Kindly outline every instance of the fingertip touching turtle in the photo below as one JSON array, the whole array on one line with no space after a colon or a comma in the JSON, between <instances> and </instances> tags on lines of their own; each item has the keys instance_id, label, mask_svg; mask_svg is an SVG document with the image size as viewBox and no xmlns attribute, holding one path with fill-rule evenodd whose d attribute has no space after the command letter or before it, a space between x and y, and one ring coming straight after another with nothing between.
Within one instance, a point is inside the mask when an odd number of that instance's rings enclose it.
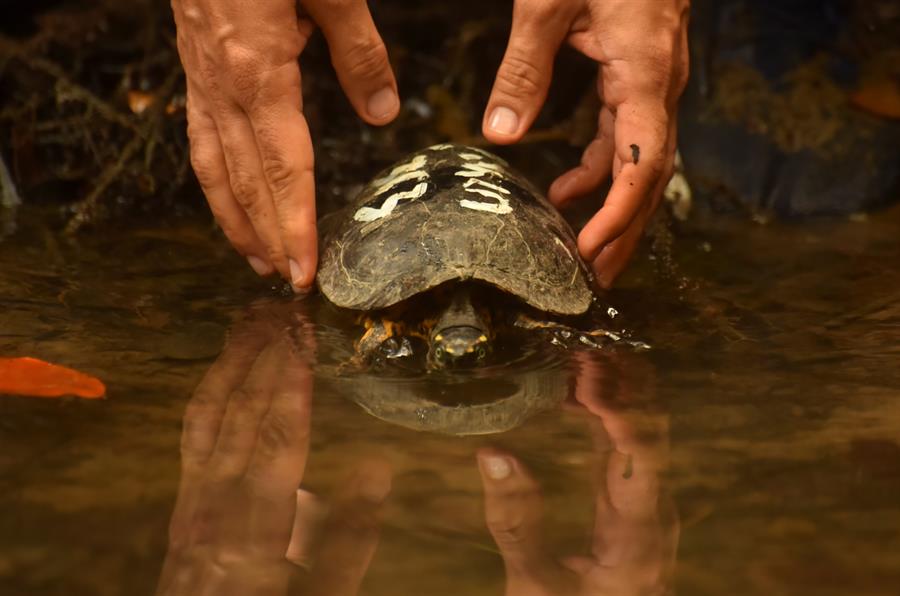
<instances>
[{"instance_id":1,"label":"fingertip touching turtle","mask_svg":"<svg viewBox=\"0 0 900 596\"><path fill-rule=\"evenodd\" d=\"M387 348L389 353L408 352L406 338L420 338L428 345L427 362L429 368L476 366L487 362L496 339L509 322L527 328L564 326L537 322L527 312L570 318L588 312L594 298L590 271L579 257L574 233L562 216L524 177L512 170L504 160L479 148L444 143L421 150L377 176L350 205L323 220L317 284L325 297L336 306L357 311L366 330L355 347L364 360Z\"/></svg>"}]
</instances>

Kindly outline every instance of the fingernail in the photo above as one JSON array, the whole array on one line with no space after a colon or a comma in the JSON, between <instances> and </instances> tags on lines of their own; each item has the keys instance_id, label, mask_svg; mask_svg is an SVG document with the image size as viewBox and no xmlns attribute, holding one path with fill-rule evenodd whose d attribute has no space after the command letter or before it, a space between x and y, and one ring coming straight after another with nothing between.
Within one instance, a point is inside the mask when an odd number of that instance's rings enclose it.
<instances>
[{"instance_id":1,"label":"fingernail","mask_svg":"<svg viewBox=\"0 0 900 596\"><path fill-rule=\"evenodd\" d=\"M512 135L518 130L518 115L511 109L506 107L500 106L494 109L489 119L489 128L496 133L507 135Z\"/></svg>"},{"instance_id":2,"label":"fingernail","mask_svg":"<svg viewBox=\"0 0 900 596\"><path fill-rule=\"evenodd\" d=\"M295 290L304 288L304 273L298 262L293 259L289 259L289 266L291 277L291 284Z\"/></svg>"},{"instance_id":3,"label":"fingernail","mask_svg":"<svg viewBox=\"0 0 900 596\"><path fill-rule=\"evenodd\" d=\"M386 87L372 94L368 101L367 110L370 117L380 120L393 114L397 109L399 105L399 99L392 87Z\"/></svg>"},{"instance_id":4,"label":"fingernail","mask_svg":"<svg viewBox=\"0 0 900 596\"><path fill-rule=\"evenodd\" d=\"M269 275L272 271L272 267L267 262L260 258L252 255L247 257L248 262L251 267L258 275L263 276Z\"/></svg>"},{"instance_id":5,"label":"fingernail","mask_svg":"<svg viewBox=\"0 0 900 596\"><path fill-rule=\"evenodd\" d=\"M509 462L506 458L497 456L479 456L479 460L483 471L491 480L503 480L510 476L512 468Z\"/></svg>"}]
</instances>

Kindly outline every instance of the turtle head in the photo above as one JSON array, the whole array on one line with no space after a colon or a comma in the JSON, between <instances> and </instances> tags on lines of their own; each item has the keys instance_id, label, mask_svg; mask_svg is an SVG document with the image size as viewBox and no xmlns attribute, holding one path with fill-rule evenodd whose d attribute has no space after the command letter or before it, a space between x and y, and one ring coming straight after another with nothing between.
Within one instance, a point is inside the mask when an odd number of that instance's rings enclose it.
<instances>
[{"instance_id":1,"label":"turtle head","mask_svg":"<svg viewBox=\"0 0 900 596\"><path fill-rule=\"evenodd\" d=\"M491 346L489 336L481 329L472 326L462 325L443 329L433 335L428 356L429 363L438 368L477 366L485 362L490 352Z\"/></svg>"}]
</instances>

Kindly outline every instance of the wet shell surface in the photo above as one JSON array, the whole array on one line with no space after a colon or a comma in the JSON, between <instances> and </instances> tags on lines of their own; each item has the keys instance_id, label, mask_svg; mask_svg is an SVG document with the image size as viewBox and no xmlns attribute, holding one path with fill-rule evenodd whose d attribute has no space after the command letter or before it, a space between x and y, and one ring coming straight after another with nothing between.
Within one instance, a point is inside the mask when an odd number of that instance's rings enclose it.
<instances>
[{"instance_id":1,"label":"wet shell surface","mask_svg":"<svg viewBox=\"0 0 900 596\"><path fill-rule=\"evenodd\" d=\"M573 231L550 203L525 178L511 170L505 161L481 149L457 145L435 145L413 155L378 175L348 207L328 217L322 226L321 261L317 281L325 297L338 306L358 310L383 309L447 282L473 280L485 282L516 296L537 309L561 315L576 315L586 312L593 297L588 270L579 257Z\"/></svg>"}]
</instances>

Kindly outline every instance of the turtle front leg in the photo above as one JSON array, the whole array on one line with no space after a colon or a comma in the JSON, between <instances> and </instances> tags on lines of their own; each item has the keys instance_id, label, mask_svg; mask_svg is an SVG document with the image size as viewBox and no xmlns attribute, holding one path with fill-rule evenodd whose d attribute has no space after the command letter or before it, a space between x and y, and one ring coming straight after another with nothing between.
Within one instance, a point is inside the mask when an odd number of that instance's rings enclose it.
<instances>
[{"instance_id":1,"label":"turtle front leg","mask_svg":"<svg viewBox=\"0 0 900 596\"><path fill-rule=\"evenodd\" d=\"M383 318L374 319L366 316L362 322L366 331L355 344L356 352L354 361L360 364L370 362L378 356L385 356L389 358L399 358L411 355L413 352L412 347L407 337L405 337L404 329L394 321Z\"/></svg>"},{"instance_id":2,"label":"turtle front leg","mask_svg":"<svg viewBox=\"0 0 900 596\"><path fill-rule=\"evenodd\" d=\"M394 326L392 322L382 318L376 319L365 317L363 323L366 331L355 344L357 356L361 361L369 361L375 356L383 343L394 336Z\"/></svg>"}]
</instances>

